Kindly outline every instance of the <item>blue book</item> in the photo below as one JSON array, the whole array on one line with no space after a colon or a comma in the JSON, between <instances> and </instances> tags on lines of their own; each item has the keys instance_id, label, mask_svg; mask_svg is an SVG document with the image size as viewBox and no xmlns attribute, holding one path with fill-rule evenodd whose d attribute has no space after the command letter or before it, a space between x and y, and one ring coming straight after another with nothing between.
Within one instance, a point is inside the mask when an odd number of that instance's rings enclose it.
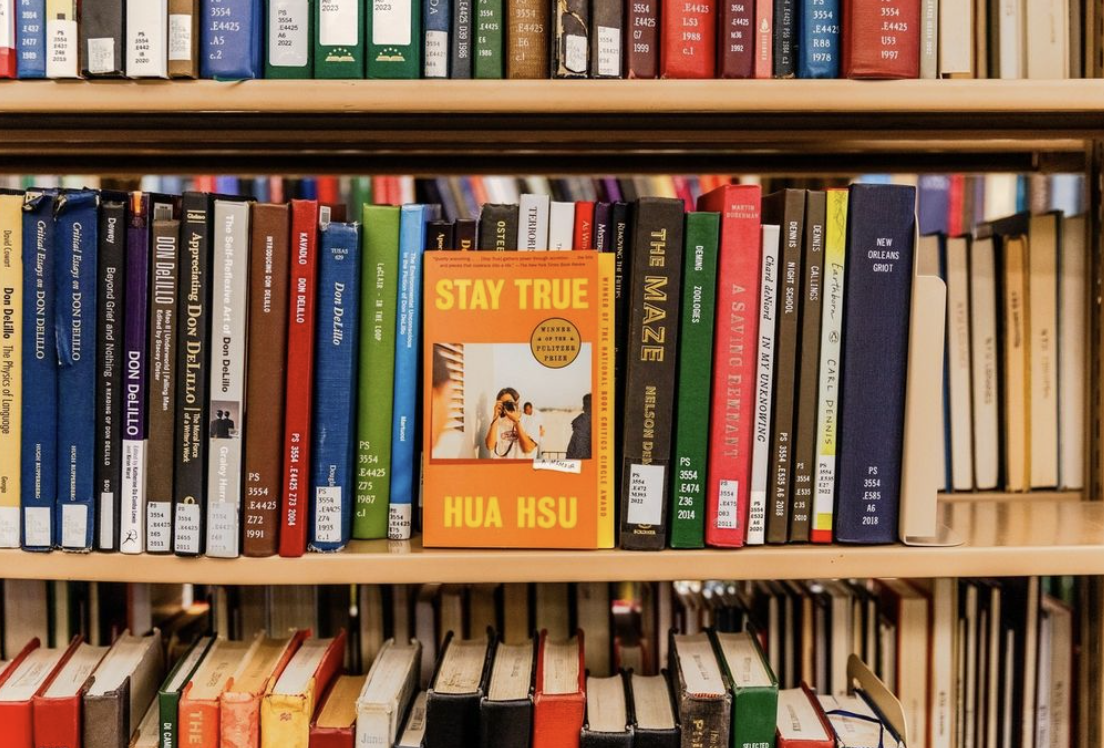
<instances>
[{"instance_id":1,"label":"blue book","mask_svg":"<svg viewBox=\"0 0 1104 748\"><path fill-rule=\"evenodd\" d=\"M920 235L935 234L946 234L948 229L950 194L950 178L945 175L921 175L918 180L918 217L919 231Z\"/></svg>"},{"instance_id":2,"label":"blue book","mask_svg":"<svg viewBox=\"0 0 1104 748\"><path fill-rule=\"evenodd\" d=\"M56 340L58 365L57 388L58 393L57 458L58 487L56 500L57 514L54 544L66 550L91 551L94 528L96 446L96 325L98 222L99 194L93 191L81 190L61 194L57 199L55 229Z\"/></svg>"},{"instance_id":3,"label":"blue book","mask_svg":"<svg viewBox=\"0 0 1104 748\"><path fill-rule=\"evenodd\" d=\"M17 77L23 79L40 79L46 77L46 57L45 53L46 33L46 19L45 0L18 0L17 33Z\"/></svg>"},{"instance_id":4,"label":"blue book","mask_svg":"<svg viewBox=\"0 0 1104 748\"><path fill-rule=\"evenodd\" d=\"M915 230L915 188L907 186L855 184L850 187L845 289L841 399L839 419L836 541L850 543L891 543L897 541L911 293Z\"/></svg>"},{"instance_id":5,"label":"blue book","mask_svg":"<svg viewBox=\"0 0 1104 748\"><path fill-rule=\"evenodd\" d=\"M358 332L359 326L360 228L357 224L333 222L321 225L316 311L317 322L312 450L312 495L309 549L316 551L336 551L344 547L351 536L353 503L356 487L354 457L356 445Z\"/></svg>"},{"instance_id":6,"label":"blue book","mask_svg":"<svg viewBox=\"0 0 1104 748\"><path fill-rule=\"evenodd\" d=\"M21 469L22 542L26 550L47 551L53 547L57 477L58 362L55 329L54 208L57 194L47 192L28 192L24 202L23 233L24 298L25 302L23 348L23 385Z\"/></svg>"},{"instance_id":7,"label":"blue book","mask_svg":"<svg viewBox=\"0 0 1104 748\"><path fill-rule=\"evenodd\" d=\"M206 79L229 80L262 78L264 26L262 0L203 0L202 7L201 77Z\"/></svg>"},{"instance_id":8,"label":"blue book","mask_svg":"<svg viewBox=\"0 0 1104 748\"><path fill-rule=\"evenodd\" d=\"M839 0L801 0L799 19L800 31L797 54L799 78L838 78L840 72L841 48L841 13Z\"/></svg>"},{"instance_id":9,"label":"blue book","mask_svg":"<svg viewBox=\"0 0 1104 748\"><path fill-rule=\"evenodd\" d=\"M452 25L451 0L424 0L423 9L424 26L423 43L423 78L448 78L450 74L450 65L451 47L450 40Z\"/></svg>"},{"instance_id":10,"label":"blue book","mask_svg":"<svg viewBox=\"0 0 1104 748\"><path fill-rule=\"evenodd\" d=\"M421 285L422 263L427 223L439 216L439 206L409 204L401 208L399 246L398 303L396 326L396 351L395 355L390 500L388 534L391 540L405 540L411 537L413 514L413 500L417 481L416 404L418 393L418 369L421 305Z\"/></svg>"}]
</instances>

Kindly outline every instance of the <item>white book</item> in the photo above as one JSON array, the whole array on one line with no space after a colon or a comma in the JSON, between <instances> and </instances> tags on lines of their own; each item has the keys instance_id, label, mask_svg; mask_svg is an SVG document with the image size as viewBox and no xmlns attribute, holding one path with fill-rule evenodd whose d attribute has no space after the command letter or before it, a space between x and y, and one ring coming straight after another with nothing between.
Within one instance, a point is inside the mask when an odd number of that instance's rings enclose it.
<instances>
[{"instance_id":1,"label":"white book","mask_svg":"<svg viewBox=\"0 0 1104 748\"><path fill-rule=\"evenodd\" d=\"M1055 488L1058 483L1058 301L1058 265L1059 217L1055 212L1031 217L1028 246L1027 298L1029 347L1029 393L1030 417L1029 424L1030 488Z\"/></svg>"},{"instance_id":2,"label":"white book","mask_svg":"<svg viewBox=\"0 0 1104 748\"><path fill-rule=\"evenodd\" d=\"M1024 651L1030 654L1025 658L1023 676L1024 680L1023 699L1020 711L1022 743L1020 748L1033 748L1034 727L1037 692L1036 684L1039 631L1040 591L1040 577L1028 577L1026 587L1026 614L1024 618L1025 624L1021 635L1024 641Z\"/></svg>"},{"instance_id":3,"label":"white book","mask_svg":"<svg viewBox=\"0 0 1104 748\"><path fill-rule=\"evenodd\" d=\"M767 477L771 448L771 417L773 397L773 369L775 356L776 310L780 232L780 226L764 225L762 229L762 271L756 389L756 401L752 451L752 469L749 496L749 512L746 545L762 545L765 541L765 524L767 508Z\"/></svg>"},{"instance_id":4,"label":"white book","mask_svg":"<svg viewBox=\"0 0 1104 748\"><path fill-rule=\"evenodd\" d=\"M1068 77L1069 69L1069 0L1026 0L1025 26L1026 42L1026 77L1030 79L1063 79Z\"/></svg>"},{"instance_id":5,"label":"white book","mask_svg":"<svg viewBox=\"0 0 1104 748\"><path fill-rule=\"evenodd\" d=\"M980 490L994 490L998 486L1000 466L999 367L998 353L996 280L993 238L987 237L975 240L970 247L970 315L973 425L974 435L974 474L976 487Z\"/></svg>"},{"instance_id":6,"label":"white book","mask_svg":"<svg viewBox=\"0 0 1104 748\"><path fill-rule=\"evenodd\" d=\"M309 65L312 42L310 35L311 20L310 16L311 8L308 0L273 0L268 7L268 47L267 58L268 64L274 67L302 68Z\"/></svg>"},{"instance_id":7,"label":"white book","mask_svg":"<svg viewBox=\"0 0 1104 748\"><path fill-rule=\"evenodd\" d=\"M998 55L999 77L1003 79L1019 79L1025 77L1025 45L1024 28L1025 0L999 0L997 11L999 15L997 23L999 44Z\"/></svg>"},{"instance_id":8,"label":"white book","mask_svg":"<svg viewBox=\"0 0 1104 748\"><path fill-rule=\"evenodd\" d=\"M54 79L80 78L78 24L75 8L77 4L75 0L66 0L60 1L48 0L46 11L46 77Z\"/></svg>"},{"instance_id":9,"label":"white book","mask_svg":"<svg viewBox=\"0 0 1104 748\"><path fill-rule=\"evenodd\" d=\"M965 0L948 0L939 4L939 35L938 52L940 77L973 77L973 55L974 51L973 12L972 3Z\"/></svg>"},{"instance_id":10,"label":"white book","mask_svg":"<svg viewBox=\"0 0 1104 748\"><path fill-rule=\"evenodd\" d=\"M550 204L548 234L548 250L571 250L573 246L575 207L574 203L553 201Z\"/></svg>"},{"instance_id":11,"label":"white book","mask_svg":"<svg viewBox=\"0 0 1104 748\"><path fill-rule=\"evenodd\" d=\"M549 227L550 199L547 194L536 194L528 193L522 195L519 206L518 237L518 250L545 250L549 248Z\"/></svg>"},{"instance_id":12,"label":"white book","mask_svg":"<svg viewBox=\"0 0 1104 748\"><path fill-rule=\"evenodd\" d=\"M936 79L939 75L940 27L940 5L939 0L921 0L921 42L920 79Z\"/></svg>"},{"instance_id":13,"label":"white book","mask_svg":"<svg viewBox=\"0 0 1104 748\"><path fill-rule=\"evenodd\" d=\"M420 691L415 698L400 738L394 748L422 748L426 729L426 713L427 691Z\"/></svg>"},{"instance_id":14,"label":"white book","mask_svg":"<svg viewBox=\"0 0 1104 748\"><path fill-rule=\"evenodd\" d=\"M416 639L406 644L396 644L394 640L387 640L370 670L365 685L357 700L357 714L355 744L359 748L374 748L378 746L389 746L395 743L404 714L416 689L420 667L421 646Z\"/></svg>"},{"instance_id":15,"label":"white book","mask_svg":"<svg viewBox=\"0 0 1104 748\"><path fill-rule=\"evenodd\" d=\"M1086 379L1088 342L1086 324L1088 318L1089 264L1086 248L1087 231L1085 215L1064 218L1061 228L1061 249L1058 300L1059 305L1058 352L1059 457L1058 486L1064 489L1080 489L1084 486L1085 454Z\"/></svg>"},{"instance_id":16,"label":"white book","mask_svg":"<svg viewBox=\"0 0 1104 748\"><path fill-rule=\"evenodd\" d=\"M1017 174L988 174L983 177L984 181L984 221L993 221L1016 213L1017 209L1019 189L1018 178Z\"/></svg>"},{"instance_id":17,"label":"white book","mask_svg":"<svg viewBox=\"0 0 1104 748\"><path fill-rule=\"evenodd\" d=\"M16 46L16 23L15 0L0 0L0 49L14 50Z\"/></svg>"},{"instance_id":18,"label":"white book","mask_svg":"<svg viewBox=\"0 0 1104 748\"><path fill-rule=\"evenodd\" d=\"M845 695L850 691L846 663L852 649L853 629L855 623L852 619L853 611L851 591L842 583L837 581L825 581L823 585L831 600L830 619L831 623L829 649L829 655L831 681L826 690L838 696Z\"/></svg>"},{"instance_id":19,"label":"white book","mask_svg":"<svg viewBox=\"0 0 1104 748\"><path fill-rule=\"evenodd\" d=\"M208 497L206 539L206 554L215 557L235 557L239 556L240 514L242 498L242 437L245 414L246 327L248 305L249 232L250 206L244 201L216 200L214 204L213 237L211 332L213 359L210 375Z\"/></svg>"},{"instance_id":20,"label":"white book","mask_svg":"<svg viewBox=\"0 0 1104 748\"><path fill-rule=\"evenodd\" d=\"M168 0L143 0L139 2L128 2L126 8L126 75L131 78L168 78Z\"/></svg>"},{"instance_id":21,"label":"white book","mask_svg":"<svg viewBox=\"0 0 1104 748\"><path fill-rule=\"evenodd\" d=\"M1049 724L1050 742L1037 742L1037 746L1070 746L1071 740L1073 695L1076 688L1073 679L1073 632L1072 611L1064 603L1048 596L1043 598L1042 605L1049 632L1049 646L1045 648L1040 644L1040 663L1045 659L1049 662L1048 690L1039 692L1049 694Z\"/></svg>"},{"instance_id":22,"label":"white book","mask_svg":"<svg viewBox=\"0 0 1104 748\"><path fill-rule=\"evenodd\" d=\"M931 711L931 729L930 748L955 748L955 718L956 640L958 589L957 580L949 578L940 578L932 581L931 592L932 620L931 651L932 655L929 700Z\"/></svg>"},{"instance_id":23,"label":"white book","mask_svg":"<svg viewBox=\"0 0 1104 748\"><path fill-rule=\"evenodd\" d=\"M1051 746L1051 701L1053 697L1052 691L1054 684L1052 680L1052 618L1044 613L1039 619L1037 683L1036 688L1038 696L1035 707L1035 747Z\"/></svg>"},{"instance_id":24,"label":"white book","mask_svg":"<svg viewBox=\"0 0 1104 748\"><path fill-rule=\"evenodd\" d=\"M945 242L945 268L947 291L947 311L946 352L950 422L952 483L953 490L972 490L974 486L972 445L973 435L971 393L971 342L970 333L971 317L968 270L969 239L965 237L950 237Z\"/></svg>"}]
</instances>

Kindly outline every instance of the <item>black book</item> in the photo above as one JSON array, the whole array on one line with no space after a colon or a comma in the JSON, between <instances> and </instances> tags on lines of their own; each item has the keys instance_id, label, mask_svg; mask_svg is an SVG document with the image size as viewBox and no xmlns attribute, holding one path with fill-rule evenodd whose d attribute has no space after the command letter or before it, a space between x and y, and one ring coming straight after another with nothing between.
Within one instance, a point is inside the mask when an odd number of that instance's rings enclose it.
<instances>
[{"instance_id":1,"label":"black book","mask_svg":"<svg viewBox=\"0 0 1104 748\"><path fill-rule=\"evenodd\" d=\"M778 78L795 78L795 66L797 35L797 24L795 0L774 0L773 39L773 77Z\"/></svg>"},{"instance_id":2,"label":"black book","mask_svg":"<svg viewBox=\"0 0 1104 748\"><path fill-rule=\"evenodd\" d=\"M105 551L117 550L119 546L119 519L121 507L122 445L123 352L127 209L127 194L103 192L101 200L98 258L97 321L96 452L96 548Z\"/></svg>"},{"instance_id":3,"label":"black book","mask_svg":"<svg viewBox=\"0 0 1104 748\"><path fill-rule=\"evenodd\" d=\"M119 77L124 75L126 46L124 0L82 0L80 7L79 40L79 58L83 77Z\"/></svg>"},{"instance_id":4,"label":"black book","mask_svg":"<svg viewBox=\"0 0 1104 748\"><path fill-rule=\"evenodd\" d=\"M482 209L480 217L479 228L478 249L490 251L517 251L517 235L519 216L519 206L515 204L485 204Z\"/></svg>"},{"instance_id":5,"label":"black book","mask_svg":"<svg viewBox=\"0 0 1104 748\"><path fill-rule=\"evenodd\" d=\"M628 677L630 708L634 723L634 748L678 748L682 742L668 678L668 671L664 670L661 674L653 676L638 675L632 672Z\"/></svg>"},{"instance_id":6,"label":"black book","mask_svg":"<svg viewBox=\"0 0 1104 748\"><path fill-rule=\"evenodd\" d=\"M427 696L426 715L425 748L478 748L480 741L481 717L481 703L488 690L490 680L494 637L490 631L482 638L467 640L456 639L451 631L446 635Z\"/></svg>"},{"instance_id":7,"label":"black book","mask_svg":"<svg viewBox=\"0 0 1104 748\"><path fill-rule=\"evenodd\" d=\"M624 4L618 0L594 0L592 6L590 69L590 77L595 78L624 78L622 46L624 17Z\"/></svg>"},{"instance_id":8,"label":"black book","mask_svg":"<svg viewBox=\"0 0 1104 748\"><path fill-rule=\"evenodd\" d=\"M809 191L806 199L804 267L804 284L802 290L801 314L800 355L797 372L797 402L794 435L792 482L792 509L790 521L790 542L805 542L810 540L813 487L815 469L822 304L821 283L824 271L824 247L826 224L826 193L822 191Z\"/></svg>"},{"instance_id":9,"label":"black book","mask_svg":"<svg viewBox=\"0 0 1104 748\"><path fill-rule=\"evenodd\" d=\"M192 192L184 194L182 202L178 343L173 497L174 505L174 551L180 555L200 555L204 548L204 518L207 475L207 408L210 352L209 345L211 233L210 224L211 200L208 195Z\"/></svg>"},{"instance_id":10,"label":"black book","mask_svg":"<svg viewBox=\"0 0 1104 748\"><path fill-rule=\"evenodd\" d=\"M478 222L474 219L468 219L458 219L453 226L453 243L450 249L459 250L471 250L475 249L478 229Z\"/></svg>"},{"instance_id":11,"label":"black book","mask_svg":"<svg viewBox=\"0 0 1104 748\"><path fill-rule=\"evenodd\" d=\"M472 0L453 0L453 5L450 77L454 79L468 79L472 78L474 40L473 5Z\"/></svg>"},{"instance_id":12,"label":"black book","mask_svg":"<svg viewBox=\"0 0 1104 748\"><path fill-rule=\"evenodd\" d=\"M624 202L612 203L611 214L611 229L610 246L615 255L615 287L614 291L615 305L615 385L618 389L615 402L622 403L625 338L627 328L626 321L626 311L628 299L627 288L627 277L630 267L629 262L632 255L632 237L630 229L631 206Z\"/></svg>"},{"instance_id":13,"label":"black book","mask_svg":"<svg viewBox=\"0 0 1104 748\"><path fill-rule=\"evenodd\" d=\"M628 336L625 343L625 370L624 429L621 474L621 546L626 549L659 550L665 545L667 512L674 404L684 225L684 205L681 200L670 198L643 198L637 203L633 231L634 254L629 287L625 289L630 299Z\"/></svg>"},{"instance_id":14,"label":"black book","mask_svg":"<svg viewBox=\"0 0 1104 748\"><path fill-rule=\"evenodd\" d=\"M494 646L493 664L487 690L480 704L480 748L529 748L532 731L534 684L535 675L536 639L517 644L507 644L499 640Z\"/></svg>"},{"instance_id":15,"label":"black book","mask_svg":"<svg viewBox=\"0 0 1104 748\"><path fill-rule=\"evenodd\" d=\"M768 474L767 542L784 544L788 539L792 461L796 366L800 316L802 243L805 206L805 190L787 189L762 198L762 224L781 226L781 268L776 308L777 325L774 376L772 444Z\"/></svg>"},{"instance_id":16,"label":"black book","mask_svg":"<svg viewBox=\"0 0 1104 748\"><path fill-rule=\"evenodd\" d=\"M683 745L726 746L730 743L732 696L721 670L709 635L704 632L691 635L677 635L672 630L670 634L669 655L669 672L676 702L679 722L682 727Z\"/></svg>"},{"instance_id":17,"label":"black book","mask_svg":"<svg viewBox=\"0 0 1104 748\"><path fill-rule=\"evenodd\" d=\"M627 695L625 678L622 672L608 677L600 677L588 676L586 688L586 711L579 744L580 748L633 748L633 719L631 711L631 703Z\"/></svg>"},{"instance_id":18,"label":"black book","mask_svg":"<svg viewBox=\"0 0 1104 748\"><path fill-rule=\"evenodd\" d=\"M552 72L554 78L584 78L588 77L590 48L589 37L589 0L555 0L552 8L554 28L555 32L552 36Z\"/></svg>"},{"instance_id":19,"label":"black book","mask_svg":"<svg viewBox=\"0 0 1104 748\"><path fill-rule=\"evenodd\" d=\"M454 238L454 230L453 223L449 221L439 220L437 221L431 221L427 226L425 244L425 250L429 251L436 250L450 250L455 249Z\"/></svg>"}]
</instances>

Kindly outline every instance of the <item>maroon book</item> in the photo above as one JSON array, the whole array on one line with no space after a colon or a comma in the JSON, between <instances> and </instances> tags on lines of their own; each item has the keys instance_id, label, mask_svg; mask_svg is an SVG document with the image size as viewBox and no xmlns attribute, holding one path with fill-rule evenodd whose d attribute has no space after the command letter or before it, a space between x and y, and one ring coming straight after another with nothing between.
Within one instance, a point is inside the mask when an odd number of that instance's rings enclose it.
<instances>
[{"instance_id":1,"label":"maroon book","mask_svg":"<svg viewBox=\"0 0 1104 748\"><path fill-rule=\"evenodd\" d=\"M718 77L744 79L754 77L755 47L755 36L754 31L755 9L754 0L720 0L719 13L719 22Z\"/></svg>"},{"instance_id":2,"label":"maroon book","mask_svg":"<svg viewBox=\"0 0 1104 748\"><path fill-rule=\"evenodd\" d=\"M627 4L626 26L628 30L628 40L626 56L627 77L632 78L653 79L659 76L659 0L630 0Z\"/></svg>"},{"instance_id":3,"label":"maroon book","mask_svg":"<svg viewBox=\"0 0 1104 748\"><path fill-rule=\"evenodd\" d=\"M716 0L663 0L661 19L663 33L661 43L661 74L663 78L710 79L715 77L716 61Z\"/></svg>"},{"instance_id":4,"label":"maroon book","mask_svg":"<svg viewBox=\"0 0 1104 748\"><path fill-rule=\"evenodd\" d=\"M906 79L919 77L920 51L920 23L921 13L919 0L844 0L842 69L844 77L874 79Z\"/></svg>"}]
</instances>

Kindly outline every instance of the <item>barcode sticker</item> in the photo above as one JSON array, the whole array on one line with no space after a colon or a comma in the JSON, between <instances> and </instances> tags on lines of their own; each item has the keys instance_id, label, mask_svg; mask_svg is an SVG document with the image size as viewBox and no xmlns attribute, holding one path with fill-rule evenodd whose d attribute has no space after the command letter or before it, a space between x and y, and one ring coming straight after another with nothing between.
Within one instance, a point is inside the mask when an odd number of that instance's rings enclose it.
<instances>
[{"instance_id":1,"label":"barcode sticker","mask_svg":"<svg viewBox=\"0 0 1104 748\"><path fill-rule=\"evenodd\" d=\"M633 464L630 468L629 484L628 488L629 502L627 517L629 524L653 526L661 524L666 472L665 466Z\"/></svg>"},{"instance_id":2,"label":"barcode sticker","mask_svg":"<svg viewBox=\"0 0 1104 748\"><path fill-rule=\"evenodd\" d=\"M719 491L716 524L717 529L738 529L737 501L739 481L723 480L719 484Z\"/></svg>"},{"instance_id":3,"label":"barcode sticker","mask_svg":"<svg viewBox=\"0 0 1104 748\"><path fill-rule=\"evenodd\" d=\"M190 503L182 503L177 505L174 523L174 549L177 553L189 555L199 554L200 550L201 517L199 504Z\"/></svg>"},{"instance_id":4,"label":"barcode sticker","mask_svg":"<svg viewBox=\"0 0 1104 748\"><path fill-rule=\"evenodd\" d=\"M621 77L621 29L599 26L597 31L598 35L598 47L597 72L600 77Z\"/></svg>"},{"instance_id":5,"label":"barcode sticker","mask_svg":"<svg viewBox=\"0 0 1104 748\"><path fill-rule=\"evenodd\" d=\"M571 72L585 74L587 71L587 65L588 47L586 37L578 35L566 35L565 40L565 67Z\"/></svg>"},{"instance_id":6,"label":"barcode sticker","mask_svg":"<svg viewBox=\"0 0 1104 748\"><path fill-rule=\"evenodd\" d=\"M167 553L172 551L172 529L171 512L172 504L168 502L147 502L147 551Z\"/></svg>"},{"instance_id":7,"label":"barcode sticker","mask_svg":"<svg viewBox=\"0 0 1104 748\"><path fill-rule=\"evenodd\" d=\"M404 46L411 44L412 10L412 3L416 0L373 0L372 33L372 44L382 46L387 45ZM397 50L384 50L384 54L397 54Z\"/></svg>"},{"instance_id":8,"label":"barcode sticker","mask_svg":"<svg viewBox=\"0 0 1104 748\"><path fill-rule=\"evenodd\" d=\"M51 528L51 509L47 507L26 507L24 511L24 543L27 547L38 548L48 548L52 546Z\"/></svg>"},{"instance_id":9,"label":"barcode sticker","mask_svg":"<svg viewBox=\"0 0 1104 748\"><path fill-rule=\"evenodd\" d=\"M337 543L341 541L341 502L342 490L340 486L318 486L315 492L315 516L314 541L324 543Z\"/></svg>"},{"instance_id":10,"label":"barcode sticker","mask_svg":"<svg viewBox=\"0 0 1104 748\"><path fill-rule=\"evenodd\" d=\"M188 14L171 14L169 18L169 29L168 60L189 62L192 58L192 16Z\"/></svg>"},{"instance_id":11,"label":"barcode sticker","mask_svg":"<svg viewBox=\"0 0 1104 748\"><path fill-rule=\"evenodd\" d=\"M83 550L87 548L88 510L86 506L78 504L63 504L61 509L62 539L62 548Z\"/></svg>"},{"instance_id":12,"label":"barcode sticker","mask_svg":"<svg viewBox=\"0 0 1104 748\"><path fill-rule=\"evenodd\" d=\"M359 10L359 0L320 0L319 15L319 41L322 46L356 46L359 41L359 29L360 25Z\"/></svg>"},{"instance_id":13,"label":"barcode sticker","mask_svg":"<svg viewBox=\"0 0 1104 748\"><path fill-rule=\"evenodd\" d=\"M115 68L114 60L115 50L115 40L109 37L105 38L88 39L88 72L94 74L101 74L114 72Z\"/></svg>"},{"instance_id":14,"label":"barcode sticker","mask_svg":"<svg viewBox=\"0 0 1104 748\"><path fill-rule=\"evenodd\" d=\"M437 30L426 30L424 45L425 56L424 77L429 78L448 78L449 36L448 32Z\"/></svg>"},{"instance_id":15,"label":"barcode sticker","mask_svg":"<svg viewBox=\"0 0 1104 748\"><path fill-rule=\"evenodd\" d=\"M20 543L20 534L19 507L6 507L0 507L0 548L18 548Z\"/></svg>"}]
</instances>

